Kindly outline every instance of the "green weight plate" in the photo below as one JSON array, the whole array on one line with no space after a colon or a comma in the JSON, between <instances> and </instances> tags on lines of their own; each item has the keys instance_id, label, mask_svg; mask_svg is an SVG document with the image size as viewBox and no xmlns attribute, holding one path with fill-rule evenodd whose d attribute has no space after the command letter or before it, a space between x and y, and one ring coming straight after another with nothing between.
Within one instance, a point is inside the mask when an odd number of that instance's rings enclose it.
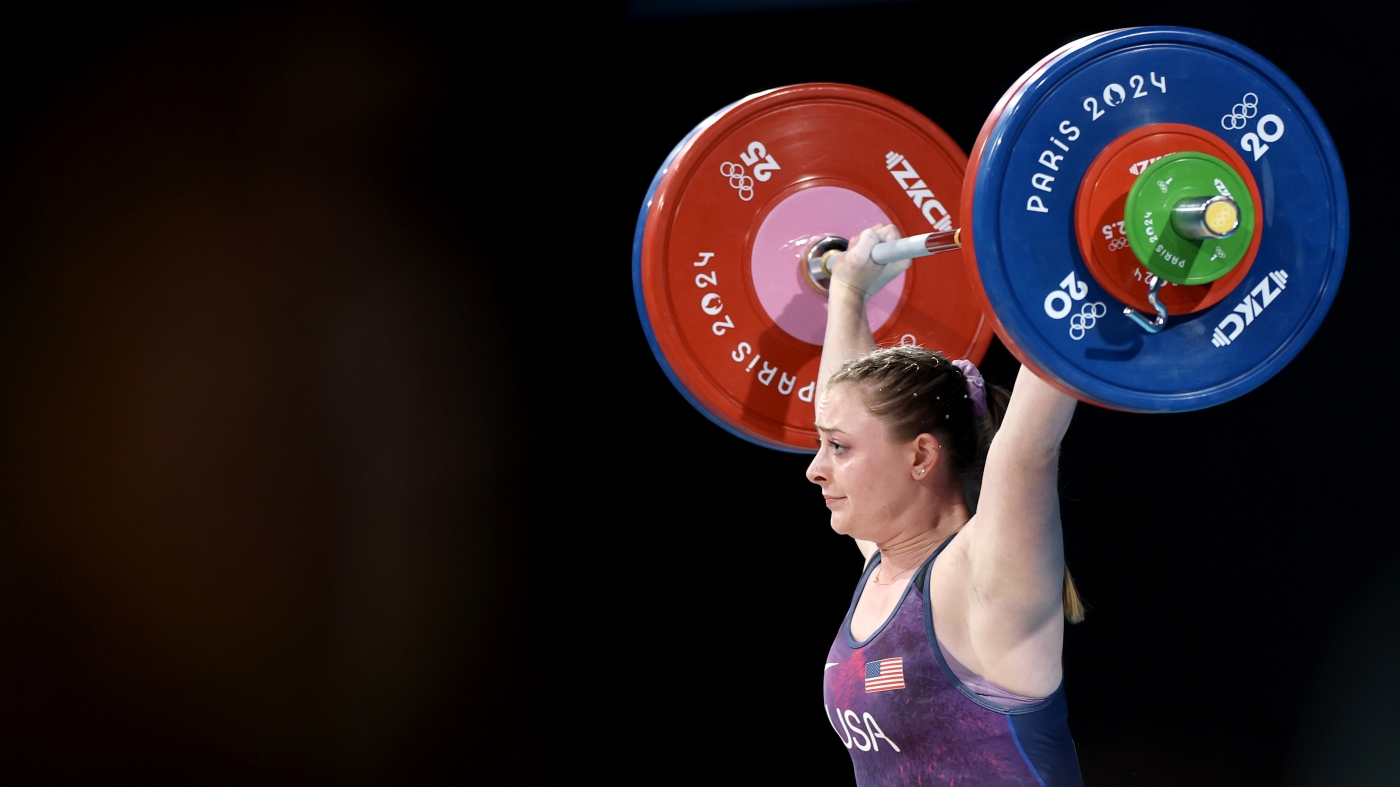
<instances>
[{"instance_id":1,"label":"green weight plate","mask_svg":"<svg viewBox=\"0 0 1400 787\"><path fill-rule=\"evenodd\" d=\"M1134 253L1147 269L1166 281L1181 285L1202 285L1225 276L1244 258L1253 235L1256 210L1248 188L1240 176L1221 159L1202 152L1183 152L1166 156L1144 170L1130 191L1125 210L1127 237ZM1170 219L1173 207L1184 198L1216 196L1228 196L1239 207L1239 227L1226 238L1200 240L1184 237L1175 232Z\"/></svg>"}]
</instances>

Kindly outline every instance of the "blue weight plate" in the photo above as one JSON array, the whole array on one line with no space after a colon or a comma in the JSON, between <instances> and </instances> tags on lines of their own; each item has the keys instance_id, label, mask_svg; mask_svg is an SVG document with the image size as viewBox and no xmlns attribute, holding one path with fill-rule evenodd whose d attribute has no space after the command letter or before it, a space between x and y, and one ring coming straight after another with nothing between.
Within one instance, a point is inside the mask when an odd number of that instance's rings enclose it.
<instances>
[{"instance_id":1,"label":"blue weight plate","mask_svg":"<svg viewBox=\"0 0 1400 787\"><path fill-rule=\"evenodd\" d=\"M1342 168L1329 134L1307 98L1281 71L1253 51L1217 35L1191 29L1163 27L1114 31L1068 52L1014 89L974 150L975 185L965 193L975 253L975 270L999 333L1021 360L1081 399L1119 409L1144 412L1186 411L1222 403L1254 389L1288 363L1315 333L1334 297L1343 271L1349 231L1348 203ZM1154 123L1184 123L1210 131L1238 150L1261 187L1263 229L1259 254L1245 279L1217 305L1197 313L1171 318L1163 332L1151 336L1122 314L1123 307L1094 280L1080 255L1074 233L1075 192L1094 157L1121 134Z\"/></svg>"}]
</instances>

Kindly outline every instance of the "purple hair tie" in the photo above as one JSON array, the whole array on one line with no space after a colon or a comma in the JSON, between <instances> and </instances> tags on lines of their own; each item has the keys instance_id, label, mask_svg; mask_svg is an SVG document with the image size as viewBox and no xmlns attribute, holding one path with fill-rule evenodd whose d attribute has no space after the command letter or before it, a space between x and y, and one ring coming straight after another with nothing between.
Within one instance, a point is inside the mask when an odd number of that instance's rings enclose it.
<instances>
[{"instance_id":1,"label":"purple hair tie","mask_svg":"<svg viewBox=\"0 0 1400 787\"><path fill-rule=\"evenodd\" d=\"M974 416L981 417L987 414L986 392L984 379L977 368L971 361L964 359L951 361L956 366L962 371L966 380L967 395L971 402Z\"/></svg>"}]
</instances>

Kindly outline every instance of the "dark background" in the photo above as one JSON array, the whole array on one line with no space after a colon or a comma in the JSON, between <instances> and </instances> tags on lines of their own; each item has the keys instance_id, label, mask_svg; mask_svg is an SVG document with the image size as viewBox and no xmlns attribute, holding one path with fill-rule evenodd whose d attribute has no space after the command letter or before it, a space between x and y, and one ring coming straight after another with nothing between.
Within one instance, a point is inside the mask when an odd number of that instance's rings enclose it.
<instances>
[{"instance_id":1,"label":"dark background","mask_svg":"<svg viewBox=\"0 0 1400 787\"><path fill-rule=\"evenodd\" d=\"M10 19L0 49L0 370L0 773L23 782L563 783L567 781L850 784L848 756L822 717L819 664L846 606L861 563L852 544L832 534L802 458L753 447L709 424L672 389L647 350L631 297L630 242L642 196L669 148L710 112L752 92L799 81L843 81L882 91L915 106L969 149L986 114L1015 77L1057 46L1095 31L1146 23L1207 28L1256 50L1291 75L1328 123L1348 174L1352 211L1350 266L1330 315L1305 351L1264 388L1205 412L1146 417L1081 406L1064 445L1061 482L1068 558L1091 613L1067 634L1065 658L1072 727L1089 784L1364 785L1394 778L1400 692L1400 545L1391 511L1396 436L1388 347L1395 339L1390 240L1394 19L1335 2L1300 15L1275 6L991 4L634 1L557 8L525 3L446 9L424 5L142 5L86 11L63 7ZM983 371L1009 386L1016 362L995 342Z\"/></svg>"}]
</instances>

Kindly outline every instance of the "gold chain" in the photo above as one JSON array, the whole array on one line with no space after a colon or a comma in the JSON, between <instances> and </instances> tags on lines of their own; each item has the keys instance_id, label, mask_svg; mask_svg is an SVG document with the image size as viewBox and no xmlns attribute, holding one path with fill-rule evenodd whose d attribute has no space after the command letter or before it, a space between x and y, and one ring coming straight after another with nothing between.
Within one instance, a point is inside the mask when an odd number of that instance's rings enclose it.
<instances>
[{"instance_id":1,"label":"gold chain","mask_svg":"<svg viewBox=\"0 0 1400 787\"><path fill-rule=\"evenodd\" d=\"M880 581L883 576L883 570L886 564L886 563L882 561L879 570L878 576L872 580L878 585L887 585L892 584L893 579L897 579L900 575L909 571L917 566L917 564L901 570L895 574L891 581L885 582Z\"/></svg>"}]
</instances>

